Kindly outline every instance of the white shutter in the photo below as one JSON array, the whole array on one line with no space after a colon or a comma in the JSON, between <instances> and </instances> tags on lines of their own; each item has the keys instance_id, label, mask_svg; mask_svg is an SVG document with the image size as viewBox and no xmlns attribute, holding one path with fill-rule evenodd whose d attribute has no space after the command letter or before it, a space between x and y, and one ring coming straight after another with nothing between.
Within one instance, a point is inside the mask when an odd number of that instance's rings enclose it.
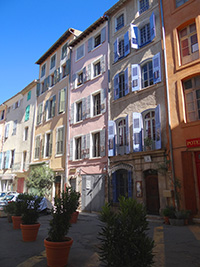
<instances>
[{"instance_id":1,"label":"white shutter","mask_svg":"<svg viewBox=\"0 0 200 267\"><path fill-rule=\"evenodd\" d=\"M132 48L137 49L139 48L138 41L138 27L135 25L131 24L130 27L131 25L131 46Z\"/></svg>"},{"instance_id":2,"label":"white shutter","mask_svg":"<svg viewBox=\"0 0 200 267\"><path fill-rule=\"evenodd\" d=\"M143 142L142 138L143 122L142 116L141 113L133 112L133 150L134 152L141 151L142 151L142 142Z\"/></svg>"},{"instance_id":3,"label":"white shutter","mask_svg":"<svg viewBox=\"0 0 200 267\"><path fill-rule=\"evenodd\" d=\"M131 88L132 86L132 91L135 91L140 90L141 86L141 81L140 66L137 64L133 64L131 68L131 79L132 83Z\"/></svg>"},{"instance_id":4,"label":"white shutter","mask_svg":"<svg viewBox=\"0 0 200 267\"><path fill-rule=\"evenodd\" d=\"M108 121L108 156L114 156L115 154L115 138L116 130L116 126L114 121Z\"/></svg>"},{"instance_id":5,"label":"white shutter","mask_svg":"<svg viewBox=\"0 0 200 267\"><path fill-rule=\"evenodd\" d=\"M161 67L160 52L156 54L153 58L153 78L154 84L159 83L157 82L161 82Z\"/></svg>"}]
</instances>

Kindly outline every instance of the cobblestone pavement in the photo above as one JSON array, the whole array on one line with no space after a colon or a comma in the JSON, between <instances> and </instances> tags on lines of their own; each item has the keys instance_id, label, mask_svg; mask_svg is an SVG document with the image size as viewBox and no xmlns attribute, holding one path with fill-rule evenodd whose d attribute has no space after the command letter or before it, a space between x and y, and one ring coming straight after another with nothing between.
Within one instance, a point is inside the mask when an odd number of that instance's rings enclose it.
<instances>
[{"instance_id":1,"label":"cobblestone pavement","mask_svg":"<svg viewBox=\"0 0 200 267\"><path fill-rule=\"evenodd\" d=\"M177 226L165 225L162 220L150 220L148 235L153 238L155 242L154 255L155 253L155 262L153 267L200 267L200 225L196 224L187 226ZM50 219L50 215L44 215L39 218L41 225L36 242L23 242L22 239L21 230L14 230L11 223L8 223L7 218L0 218L0 266L9 267L42 267L47 266L43 239L47 236L48 228L48 223ZM80 213L77 224L73 224L69 232L69 236L73 238L74 242L71 249L67 267L100 267L101 265L99 261L97 252L99 243L97 236L100 229L100 222L97 214Z\"/></svg>"}]
</instances>

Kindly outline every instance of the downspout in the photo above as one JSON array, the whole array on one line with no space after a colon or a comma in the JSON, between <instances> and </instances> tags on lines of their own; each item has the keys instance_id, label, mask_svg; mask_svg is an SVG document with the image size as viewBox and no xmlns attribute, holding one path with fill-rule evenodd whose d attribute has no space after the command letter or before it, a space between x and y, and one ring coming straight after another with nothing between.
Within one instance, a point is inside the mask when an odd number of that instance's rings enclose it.
<instances>
[{"instance_id":1,"label":"downspout","mask_svg":"<svg viewBox=\"0 0 200 267\"><path fill-rule=\"evenodd\" d=\"M178 210L177 195L175 183L175 174L174 167L173 150L172 142L171 125L171 116L170 109L169 92L168 76L167 61L166 50L165 35L164 20L163 13L163 9L162 0L160 0L161 21L162 25L162 26L163 46L165 71L166 85L167 97L167 101L168 119L168 123L169 137L170 155L171 159L172 177L174 189L175 199L175 206L176 210Z\"/></svg>"}]
</instances>

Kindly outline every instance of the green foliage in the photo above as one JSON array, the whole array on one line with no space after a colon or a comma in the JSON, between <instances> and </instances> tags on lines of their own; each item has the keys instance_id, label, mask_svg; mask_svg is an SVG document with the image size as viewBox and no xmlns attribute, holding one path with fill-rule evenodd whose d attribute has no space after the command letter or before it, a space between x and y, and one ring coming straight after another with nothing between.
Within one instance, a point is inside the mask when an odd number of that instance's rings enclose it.
<instances>
[{"instance_id":1,"label":"green foliage","mask_svg":"<svg viewBox=\"0 0 200 267\"><path fill-rule=\"evenodd\" d=\"M44 165L41 166L33 167L28 178L27 179L27 186L31 191L40 196L42 196L49 195L52 185L54 181L54 173L48 166Z\"/></svg>"},{"instance_id":2,"label":"green foliage","mask_svg":"<svg viewBox=\"0 0 200 267\"><path fill-rule=\"evenodd\" d=\"M163 211L163 215L170 218L175 218L175 214L176 210L174 206L166 206L166 207Z\"/></svg>"},{"instance_id":3,"label":"green foliage","mask_svg":"<svg viewBox=\"0 0 200 267\"><path fill-rule=\"evenodd\" d=\"M8 203L4 209L5 212L11 215L17 216L21 216L22 214L22 203L23 193L21 194L19 194L16 199L16 201L12 201Z\"/></svg>"},{"instance_id":4,"label":"green foliage","mask_svg":"<svg viewBox=\"0 0 200 267\"><path fill-rule=\"evenodd\" d=\"M13 202L9 202L4 208L4 212L10 215L15 215L15 202L11 201Z\"/></svg>"},{"instance_id":5,"label":"green foliage","mask_svg":"<svg viewBox=\"0 0 200 267\"><path fill-rule=\"evenodd\" d=\"M71 226L70 221L72 214L77 208L79 204L80 193L77 192L71 188L66 188L66 192L62 192L62 193L60 198L56 196L54 200L54 204L55 208L53 209L52 210L52 219L50 222L50 228L48 234L48 240L55 242L59 242L63 241L65 236L68 232L70 227Z\"/></svg>"},{"instance_id":6,"label":"green foliage","mask_svg":"<svg viewBox=\"0 0 200 267\"><path fill-rule=\"evenodd\" d=\"M108 267L119 267L123 266L130 267L145 267L153 265L153 256L152 251L154 246L154 242L148 237L146 232L148 229L148 223L146 219L146 211L143 205L139 203L135 200L129 198L121 197L119 211L116 213L112 211L109 204L105 204L100 215L100 220L104 223L101 230L99 234L99 238L101 242L100 252L99 252L101 261L105 263Z\"/></svg>"},{"instance_id":7,"label":"green foliage","mask_svg":"<svg viewBox=\"0 0 200 267\"><path fill-rule=\"evenodd\" d=\"M21 195L22 207L22 223L25 224L30 225L28 224L33 224L37 223L37 222L39 215L39 210L38 212L39 205L42 199L42 197L38 197L34 195L25 193Z\"/></svg>"}]
</instances>

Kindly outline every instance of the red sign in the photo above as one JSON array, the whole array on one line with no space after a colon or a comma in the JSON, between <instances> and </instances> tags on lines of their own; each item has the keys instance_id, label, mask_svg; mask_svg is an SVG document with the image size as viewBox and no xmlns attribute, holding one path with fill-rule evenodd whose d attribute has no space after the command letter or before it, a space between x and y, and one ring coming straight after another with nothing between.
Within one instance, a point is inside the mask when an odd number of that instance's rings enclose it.
<instances>
[{"instance_id":1,"label":"red sign","mask_svg":"<svg viewBox=\"0 0 200 267\"><path fill-rule=\"evenodd\" d=\"M186 140L186 146L189 147L196 147L200 146L200 138L196 138L194 139L190 139Z\"/></svg>"}]
</instances>

